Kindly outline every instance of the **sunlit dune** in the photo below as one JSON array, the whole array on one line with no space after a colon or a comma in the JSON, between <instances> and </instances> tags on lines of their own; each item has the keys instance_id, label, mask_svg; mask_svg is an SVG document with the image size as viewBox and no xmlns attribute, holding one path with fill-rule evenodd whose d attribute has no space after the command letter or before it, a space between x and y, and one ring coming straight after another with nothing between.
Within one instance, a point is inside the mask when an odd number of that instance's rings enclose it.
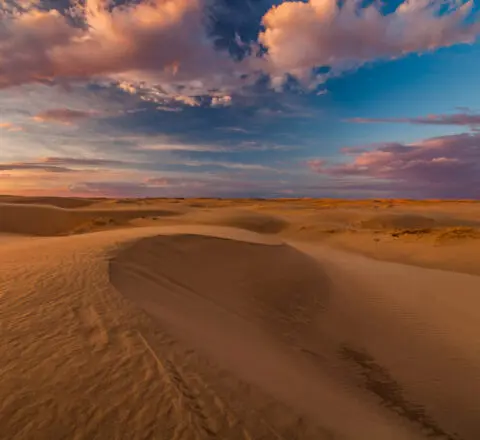
<instances>
[{"instance_id":1,"label":"sunlit dune","mask_svg":"<svg viewBox=\"0 0 480 440\"><path fill-rule=\"evenodd\" d=\"M478 324L480 317L480 202L452 201L285 199L281 200L241 199L73 199L0 196L0 397L0 439L216 439L389 440L422 439L475 440L480 438L480 361Z\"/></svg>"}]
</instances>

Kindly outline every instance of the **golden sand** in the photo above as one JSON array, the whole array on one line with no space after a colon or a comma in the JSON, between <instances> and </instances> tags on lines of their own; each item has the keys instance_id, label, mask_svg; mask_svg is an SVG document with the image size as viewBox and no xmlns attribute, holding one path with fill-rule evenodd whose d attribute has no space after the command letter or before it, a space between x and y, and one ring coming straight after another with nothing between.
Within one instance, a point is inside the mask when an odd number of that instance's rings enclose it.
<instances>
[{"instance_id":1,"label":"golden sand","mask_svg":"<svg viewBox=\"0 0 480 440\"><path fill-rule=\"evenodd\" d=\"M480 437L480 233L480 203L454 202L286 200L124 200L28 199L5 197L0 202L0 439L148 439L173 440L340 439L363 440L443 439L476 440Z\"/></svg>"}]
</instances>

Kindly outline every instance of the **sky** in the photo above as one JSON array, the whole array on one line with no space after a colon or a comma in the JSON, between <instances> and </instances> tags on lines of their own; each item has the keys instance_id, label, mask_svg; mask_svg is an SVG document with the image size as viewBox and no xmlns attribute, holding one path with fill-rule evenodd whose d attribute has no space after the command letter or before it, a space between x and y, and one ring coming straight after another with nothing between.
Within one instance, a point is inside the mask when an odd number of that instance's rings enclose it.
<instances>
[{"instance_id":1,"label":"sky","mask_svg":"<svg viewBox=\"0 0 480 440\"><path fill-rule=\"evenodd\" d=\"M480 6L474 0L302 0L0 0L0 194L106 197L282 197L480 199L480 89L477 82L480 69Z\"/></svg>"}]
</instances>

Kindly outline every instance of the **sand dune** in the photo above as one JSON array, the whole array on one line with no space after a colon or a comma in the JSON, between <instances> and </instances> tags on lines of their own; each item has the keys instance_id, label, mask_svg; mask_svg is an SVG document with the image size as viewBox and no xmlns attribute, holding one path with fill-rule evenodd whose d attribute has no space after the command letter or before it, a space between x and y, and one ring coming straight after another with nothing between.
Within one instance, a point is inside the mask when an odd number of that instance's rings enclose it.
<instances>
[{"instance_id":1,"label":"sand dune","mask_svg":"<svg viewBox=\"0 0 480 440\"><path fill-rule=\"evenodd\" d=\"M370 229L396 229L419 228L432 228L435 224L435 220L425 216L409 214L398 215L392 214L386 214L382 215L377 215L361 222L362 227Z\"/></svg>"},{"instance_id":2,"label":"sand dune","mask_svg":"<svg viewBox=\"0 0 480 440\"><path fill-rule=\"evenodd\" d=\"M312 439L434 439L473 440L480 438L480 335L480 277L453 272L466 269L467 254L446 258L449 249L466 249L473 255L479 248L475 227L425 228L433 233L393 235L399 229L372 230L353 226L377 216L373 205L337 207L311 207L321 202L289 201L287 210L281 202L242 201L238 204L204 200L199 208L192 207L197 201L159 201L116 205L105 200L81 209L30 204L1 204L0 209L0 344L0 439L62 438L75 439ZM433 265L445 264L450 272L380 261L384 258L426 265L427 255L436 255ZM409 203L408 210L393 208L395 216L454 217L451 211L415 213ZM466 221L476 221L475 206L454 213ZM116 224L87 225L101 218L113 218ZM371 253L375 260L340 249L347 248ZM472 274L480 261L470 258ZM414 260L407 249L415 249ZM89 228L105 230L88 233Z\"/></svg>"},{"instance_id":3,"label":"sand dune","mask_svg":"<svg viewBox=\"0 0 480 440\"><path fill-rule=\"evenodd\" d=\"M90 206L98 202L103 199L72 198L60 197L28 197L14 196L0 195L0 203L9 203L22 204L31 205L29 204L38 205L45 205L56 206L56 207L69 209L70 208L80 208Z\"/></svg>"},{"instance_id":4,"label":"sand dune","mask_svg":"<svg viewBox=\"0 0 480 440\"><path fill-rule=\"evenodd\" d=\"M118 438L295 438L315 439L371 437L384 438L422 438L413 427L381 408L366 394L362 402L357 391L339 383L332 383L328 373L318 372L309 360L311 355L294 350L287 342L299 332L288 333L288 320L297 321L282 304L288 291L301 297L300 292L289 290L304 282L303 275L322 284L318 299L326 299L324 274L315 272L316 263L292 249L274 243L279 263L284 259L300 269L300 279L293 273L277 304L274 293L263 288L280 287L274 276L259 280L246 290L273 296L259 299L253 306L248 304L249 295L235 299L236 292L230 292L230 306L244 304L242 314L181 287L185 279L159 277L172 303L162 303L162 294L154 307L163 313L151 319L114 289L109 281L107 257L117 255L116 264L129 262L129 255L118 254L118 245L146 236L167 233L220 235L224 238L263 241L261 237L219 229L186 229L136 229L54 238L37 239L29 243L5 244L0 252L2 294L2 396L6 396L0 417L1 434L7 438ZM197 248L205 261L211 254L205 239L189 240L188 236L169 239L171 243L180 242L179 249ZM239 249L227 246L226 254L239 262L245 254L245 245L237 243ZM148 294L150 270L134 282ZM264 322L279 325L286 336L277 338ZM122 292L132 299L132 284L125 278ZM303 325L302 313L316 313L300 306L300 330ZM316 286L310 286L310 301L316 302ZM277 311L270 322L264 312ZM270 259L274 254L267 249L264 257ZM151 253L148 244L139 253ZM345 426L346 417L354 424ZM250 316L258 308L260 314ZM310 267L302 268L307 260Z\"/></svg>"},{"instance_id":5,"label":"sand dune","mask_svg":"<svg viewBox=\"0 0 480 440\"><path fill-rule=\"evenodd\" d=\"M480 221L475 221L460 219L443 215L439 215L430 217L414 214L382 214L380 215L376 215L366 220L361 221L360 223L363 228L380 230L381 229L421 229L437 227L468 226L480 226Z\"/></svg>"},{"instance_id":6,"label":"sand dune","mask_svg":"<svg viewBox=\"0 0 480 440\"><path fill-rule=\"evenodd\" d=\"M175 223L214 225L239 228L262 233L273 234L282 231L289 223L277 216L239 209L219 208L212 210L201 210L190 213L188 209L172 205L151 206L147 204L138 206L114 206L109 203L100 203L85 209L68 209L44 204L24 203L0 203L0 232L46 236L81 233L127 225L131 220L139 220L150 219L149 224L160 219L182 215L183 219L175 219Z\"/></svg>"},{"instance_id":7,"label":"sand dune","mask_svg":"<svg viewBox=\"0 0 480 440\"><path fill-rule=\"evenodd\" d=\"M249 210L244 210L236 208L217 208L213 210L202 210L191 212L184 220L191 223L223 226L232 227L249 230L255 232L267 234L279 233L288 226L288 222L278 216Z\"/></svg>"},{"instance_id":8,"label":"sand dune","mask_svg":"<svg viewBox=\"0 0 480 440\"><path fill-rule=\"evenodd\" d=\"M135 218L151 216L173 216L181 214L178 210L168 209L81 209L69 209L39 204L32 204L0 203L0 232L45 236L88 232L92 230L120 226Z\"/></svg>"}]
</instances>

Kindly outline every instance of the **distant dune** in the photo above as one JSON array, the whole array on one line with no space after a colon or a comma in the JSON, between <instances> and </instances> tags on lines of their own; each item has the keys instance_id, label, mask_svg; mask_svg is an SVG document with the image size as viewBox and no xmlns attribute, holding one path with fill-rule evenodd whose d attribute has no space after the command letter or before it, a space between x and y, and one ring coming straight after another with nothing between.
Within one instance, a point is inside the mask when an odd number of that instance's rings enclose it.
<instances>
[{"instance_id":1,"label":"distant dune","mask_svg":"<svg viewBox=\"0 0 480 440\"><path fill-rule=\"evenodd\" d=\"M420 439L477 440L480 436L480 332L480 203L456 202L285 200L90 200L43 198L16 199L0 197L0 403L0 439L208 439L389 440Z\"/></svg>"},{"instance_id":2,"label":"distant dune","mask_svg":"<svg viewBox=\"0 0 480 440\"><path fill-rule=\"evenodd\" d=\"M77 208L86 207L98 202L100 199L76 198L50 197L30 197L12 196L0 195L0 203L30 204L41 205L48 205L55 206L61 208Z\"/></svg>"},{"instance_id":3,"label":"distant dune","mask_svg":"<svg viewBox=\"0 0 480 440\"><path fill-rule=\"evenodd\" d=\"M233 208L217 208L213 210L203 211L193 211L185 218L196 224L202 224L223 226L234 227L260 233L269 234L279 233L288 226L288 222L280 217L269 214Z\"/></svg>"},{"instance_id":4,"label":"distant dune","mask_svg":"<svg viewBox=\"0 0 480 440\"><path fill-rule=\"evenodd\" d=\"M94 209L68 209L47 205L28 203L29 204L0 203L0 232L46 236L60 235L89 232L93 230L109 228L124 225L130 220L143 217L175 216L180 214L179 210L165 209L110 209L106 208Z\"/></svg>"}]
</instances>

